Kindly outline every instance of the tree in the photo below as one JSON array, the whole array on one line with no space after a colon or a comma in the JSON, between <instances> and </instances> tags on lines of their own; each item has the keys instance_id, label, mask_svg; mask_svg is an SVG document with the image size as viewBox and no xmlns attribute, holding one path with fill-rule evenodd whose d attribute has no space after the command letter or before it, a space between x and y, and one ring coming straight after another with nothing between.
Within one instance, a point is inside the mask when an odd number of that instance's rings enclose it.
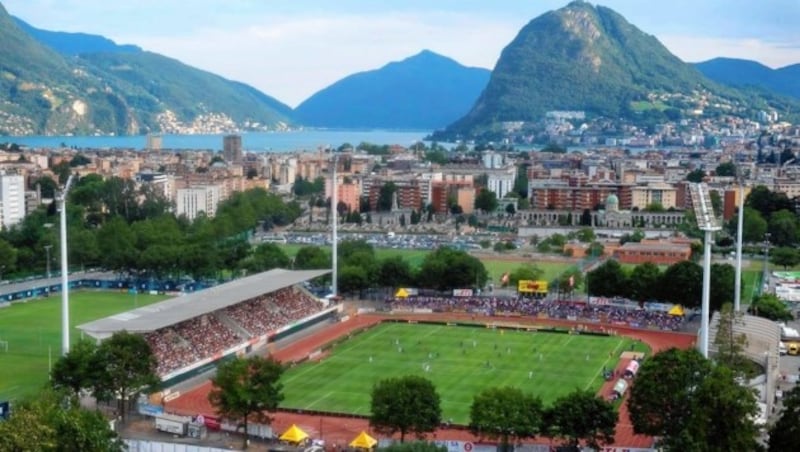
<instances>
[{"instance_id":1,"label":"tree","mask_svg":"<svg viewBox=\"0 0 800 452\"><path fill-rule=\"evenodd\" d=\"M543 278L544 274L544 270L532 264L526 264L516 268L509 273L509 286L517 287L520 280L539 280Z\"/></svg>"},{"instance_id":2,"label":"tree","mask_svg":"<svg viewBox=\"0 0 800 452\"><path fill-rule=\"evenodd\" d=\"M102 368L98 370L98 375L94 382L94 395L99 400L109 401L116 397L120 416L124 422L128 407L125 401L134 401L141 391L155 388L159 381L156 372L157 361L149 345L143 336L124 331L115 333L100 344L96 352L97 362L105 364Z\"/></svg>"},{"instance_id":3,"label":"tree","mask_svg":"<svg viewBox=\"0 0 800 452\"><path fill-rule=\"evenodd\" d=\"M486 213L490 213L495 211L498 206L498 201L495 192L489 190L485 188L478 193L475 199L474 207Z\"/></svg>"},{"instance_id":4,"label":"tree","mask_svg":"<svg viewBox=\"0 0 800 452\"><path fill-rule=\"evenodd\" d=\"M290 260L282 248L273 243L265 243L256 247L252 252L248 259L244 261L243 265L249 272L254 273L265 271L276 268L288 268L290 265Z\"/></svg>"},{"instance_id":5,"label":"tree","mask_svg":"<svg viewBox=\"0 0 800 452\"><path fill-rule=\"evenodd\" d=\"M715 263L711 265L710 284L710 308L712 312L720 310L724 304L733 302L733 296L735 289L735 268L729 264ZM702 279L699 283L702 294Z\"/></svg>"},{"instance_id":6,"label":"tree","mask_svg":"<svg viewBox=\"0 0 800 452\"><path fill-rule=\"evenodd\" d=\"M307 246L299 249L295 257L295 261L294 265L295 269L322 269L331 267L331 257L321 248L317 246Z\"/></svg>"},{"instance_id":7,"label":"tree","mask_svg":"<svg viewBox=\"0 0 800 452\"><path fill-rule=\"evenodd\" d=\"M407 433L412 433L421 438L426 433L433 432L441 422L441 415L440 398L432 382L422 377L410 375L404 377L384 379L376 383L372 390L371 397L371 406L370 425L378 431L385 434L392 435L398 432L403 443Z\"/></svg>"},{"instance_id":8,"label":"tree","mask_svg":"<svg viewBox=\"0 0 800 452\"><path fill-rule=\"evenodd\" d=\"M760 185L753 188L745 201L745 207L750 207L758 211L765 218L770 218L775 211L786 210L791 211L793 207L792 203L784 193L774 192L770 191L766 186Z\"/></svg>"},{"instance_id":9,"label":"tree","mask_svg":"<svg viewBox=\"0 0 800 452\"><path fill-rule=\"evenodd\" d=\"M722 365L716 365L705 378L693 397L692 404L694 408L689 434L705 446L699 451L718 452L759 450L756 439L759 432L753 420L758 415L758 408L753 390L738 383L734 372Z\"/></svg>"},{"instance_id":10,"label":"tree","mask_svg":"<svg viewBox=\"0 0 800 452\"><path fill-rule=\"evenodd\" d=\"M721 177L735 177L737 170L735 164L732 162L726 162L718 165L715 171L715 175Z\"/></svg>"},{"instance_id":11,"label":"tree","mask_svg":"<svg viewBox=\"0 0 800 452\"><path fill-rule=\"evenodd\" d=\"M759 211L751 207L745 206L743 214L743 241L750 243L761 242L768 228L767 222ZM732 235L736 235L737 221L735 218L730 221L731 226L730 230Z\"/></svg>"},{"instance_id":12,"label":"tree","mask_svg":"<svg viewBox=\"0 0 800 452\"><path fill-rule=\"evenodd\" d=\"M383 184L384 185L380 187L376 211L390 211L393 207L392 202L393 204L394 195L397 190L397 187L395 183L390 181Z\"/></svg>"},{"instance_id":13,"label":"tree","mask_svg":"<svg viewBox=\"0 0 800 452\"><path fill-rule=\"evenodd\" d=\"M413 274L409 263L400 256L392 256L381 261L377 279L381 286L396 288L412 284L414 280Z\"/></svg>"},{"instance_id":14,"label":"tree","mask_svg":"<svg viewBox=\"0 0 800 452\"><path fill-rule=\"evenodd\" d=\"M636 266L628 279L630 290L628 296L635 300L642 302L653 300L657 300L660 298L659 283L661 280L661 271L658 266L650 262L646 262Z\"/></svg>"},{"instance_id":15,"label":"tree","mask_svg":"<svg viewBox=\"0 0 800 452\"><path fill-rule=\"evenodd\" d=\"M505 208L505 212L510 215L514 215L516 212L516 208L515 208L513 203L508 203Z\"/></svg>"},{"instance_id":16,"label":"tree","mask_svg":"<svg viewBox=\"0 0 800 452\"><path fill-rule=\"evenodd\" d=\"M513 192L519 195L520 198L527 198L529 189L529 183L527 170L530 165L528 163L524 163L517 166L517 173L514 181Z\"/></svg>"},{"instance_id":17,"label":"tree","mask_svg":"<svg viewBox=\"0 0 800 452\"><path fill-rule=\"evenodd\" d=\"M748 312L757 316L769 319L775 321L788 321L793 319L793 316L789 308L776 295L769 293L762 294L754 300L748 309Z\"/></svg>"},{"instance_id":18,"label":"tree","mask_svg":"<svg viewBox=\"0 0 800 452\"><path fill-rule=\"evenodd\" d=\"M800 445L800 385L796 385L792 390L785 394L783 401L783 410L779 419L769 430L769 452L790 452L796 450L799 443Z\"/></svg>"},{"instance_id":19,"label":"tree","mask_svg":"<svg viewBox=\"0 0 800 452\"><path fill-rule=\"evenodd\" d=\"M212 379L212 389L208 396L208 400L215 408L218 413L229 419L240 422L244 432L244 445L246 449L249 437L247 427L249 420L269 424L271 420L267 413L274 412L283 399L282 386L280 379L283 372L283 366L272 358L263 358L259 356L252 356L248 358L235 358L218 366L217 373Z\"/></svg>"},{"instance_id":20,"label":"tree","mask_svg":"<svg viewBox=\"0 0 800 452\"><path fill-rule=\"evenodd\" d=\"M741 312L734 312L731 303L725 303L720 311L718 327L716 335L713 342L717 349L717 352L715 357L717 362L741 374L745 374L749 366L748 358L743 354L748 345L747 336L742 333L736 334L736 327L744 324L743 316Z\"/></svg>"},{"instance_id":21,"label":"tree","mask_svg":"<svg viewBox=\"0 0 800 452\"><path fill-rule=\"evenodd\" d=\"M787 271L789 267L793 267L800 264L800 252L796 248L788 247L780 247L770 251L770 259L773 264L782 266Z\"/></svg>"},{"instance_id":22,"label":"tree","mask_svg":"<svg viewBox=\"0 0 800 452\"><path fill-rule=\"evenodd\" d=\"M589 227L579 229L576 233L576 238L582 243L590 243L597 239L593 229Z\"/></svg>"},{"instance_id":23,"label":"tree","mask_svg":"<svg viewBox=\"0 0 800 452\"><path fill-rule=\"evenodd\" d=\"M690 437L691 425L698 413L693 412L698 408L694 402L694 394L701 385L706 375L711 372L712 365L696 349L682 350L672 348L656 354L642 363L630 392L628 403L630 418L635 433L663 437L663 446L668 450L699 450L700 445L705 443L705 439Z\"/></svg>"},{"instance_id":24,"label":"tree","mask_svg":"<svg viewBox=\"0 0 800 452\"><path fill-rule=\"evenodd\" d=\"M627 285L627 278L619 262L615 260L608 260L594 270L587 274L587 282L592 294L598 296L617 296L625 294Z\"/></svg>"},{"instance_id":25,"label":"tree","mask_svg":"<svg viewBox=\"0 0 800 452\"><path fill-rule=\"evenodd\" d=\"M798 222L797 217L792 211L784 209L773 213L768 222L768 230L770 234L770 242L779 246L794 246L798 240Z\"/></svg>"},{"instance_id":26,"label":"tree","mask_svg":"<svg viewBox=\"0 0 800 452\"><path fill-rule=\"evenodd\" d=\"M592 213L590 209L584 209L580 217L580 218L579 222L581 226L592 226Z\"/></svg>"},{"instance_id":27,"label":"tree","mask_svg":"<svg viewBox=\"0 0 800 452\"><path fill-rule=\"evenodd\" d=\"M414 442L397 443L393 443L386 447L381 447L378 449L382 452L449 452L446 446L424 441L412 441Z\"/></svg>"},{"instance_id":28,"label":"tree","mask_svg":"<svg viewBox=\"0 0 800 452\"><path fill-rule=\"evenodd\" d=\"M76 451L99 452L120 452L126 449L116 433L110 429L108 422L99 411L86 410L71 402L65 402L63 394L45 389L34 398L17 403L8 421L0 422L0 452L23 451L68 452Z\"/></svg>"},{"instance_id":29,"label":"tree","mask_svg":"<svg viewBox=\"0 0 800 452\"><path fill-rule=\"evenodd\" d=\"M666 450L718 451L755 450L755 439L757 432L752 420L758 411L753 391L737 383L733 372L724 365L716 365L702 357L696 349L680 350L674 348L659 353L644 361L639 370L631 390L628 405L632 424L636 433L662 437L662 446Z\"/></svg>"},{"instance_id":30,"label":"tree","mask_svg":"<svg viewBox=\"0 0 800 452\"><path fill-rule=\"evenodd\" d=\"M614 437L617 420L617 414L613 406L590 391L584 390L577 390L556 400L548 410L546 417L548 424L548 431L556 436L565 438L568 445L577 448L582 440L589 446L594 449L599 449L601 444L609 444L614 442Z\"/></svg>"},{"instance_id":31,"label":"tree","mask_svg":"<svg viewBox=\"0 0 800 452\"><path fill-rule=\"evenodd\" d=\"M447 247L441 247L425 256L419 271L418 282L420 286L440 290L450 290L455 288L484 287L488 278L488 274L482 262L464 251L454 249Z\"/></svg>"},{"instance_id":32,"label":"tree","mask_svg":"<svg viewBox=\"0 0 800 452\"><path fill-rule=\"evenodd\" d=\"M663 301L675 304L679 304L693 308L699 307L701 300L703 271L701 266L694 262L688 261L683 261L672 265L667 268L662 275L659 285L659 290Z\"/></svg>"},{"instance_id":33,"label":"tree","mask_svg":"<svg viewBox=\"0 0 800 452\"><path fill-rule=\"evenodd\" d=\"M70 351L55 362L52 368L50 378L50 385L57 390L61 389L69 391L73 397L78 398L81 390L91 388L98 376L98 369L102 368L102 364L97 361L97 345L92 340L81 340L71 346Z\"/></svg>"},{"instance_id":34,"label":"tree","mask_svg":"<svg viewBox=\"0 0 800 452\"><path fill-rule=\"evenodd\" d=\"M361 266L349 264L341 265L337 275L338 283L337 288L340 293L355 293L360 291L369 287L371 283L370 278L365 268Z\"/></svg>"},{"instance_id":35,"label":"tree","mask_svg":"<svg viewBox=\"0 0 800 452\"><path fill-rule=\"evenodd\" d=\"M521 439L531 437L539 432L542 419L542 401L538 398L513 387L501 387L499 388L488 388L475 395L470 410L470 419L469 428L472 433L482 438L501 439L500 451L508 451L509 439Z\"/></svg>"},{"instance_id":36,"label":"tree","mask_svg":"<svg viewBox=\"0 0 800 452\"><path fill-rule=\"evenodd\" d=\"M687 174L686 179L688 181L694 183L698 183L702 182L705 176L705 172L703 170L699 169L695 169Z\"/></svg>"}]
</instances>

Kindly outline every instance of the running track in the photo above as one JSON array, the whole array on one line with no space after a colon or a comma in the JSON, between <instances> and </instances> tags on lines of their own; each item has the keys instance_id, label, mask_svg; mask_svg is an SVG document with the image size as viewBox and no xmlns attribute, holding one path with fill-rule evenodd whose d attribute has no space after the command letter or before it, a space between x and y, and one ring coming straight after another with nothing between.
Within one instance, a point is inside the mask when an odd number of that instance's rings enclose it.
<instances>
[{"instance_id":1,"label":"running track","mask_svg":"<svg viewBox=\"0 0 800 452\"><path fill-rule=\"evenodd\" d=\"M572 327L581 322L519 317L498 317L476 316L468 314L447 313L443 314L398 314L392 315L364 314L352 317L346 321L331 325L312 335L298 340L283 348L272 353L274 357L283 362L301 360L324 345L355 330L389 319L433 320L444 321L472 320L484 323L501 322ZM324 438L327 445L345 446L363 430L370 431L367 419L297 414L279 411L274 417L272 425L275 432L282 432L292 424L296 424L314 438ZM687 334L636 329L611 325L580 323L592 329L610 328L622 335L641 340L649 345L656 352L670 347L689 348L694 344L695 336ZM215 413L208 400L211 383L207 381L165 404L165 411L173 413L187 415ZM651 437L634 434L628 415L627 403L623 403L620 408L615 437L615 445L636 448L652 447ZM484 442L467 431L459 429L440 429L432 435L434 439ZM614 380L604 384L599 393L606 396L614 384ZM629 360L621 360L616 370L623 371ZM534 442L547 444L549 439L540 439Z\"/></svg>"}]
</instances>

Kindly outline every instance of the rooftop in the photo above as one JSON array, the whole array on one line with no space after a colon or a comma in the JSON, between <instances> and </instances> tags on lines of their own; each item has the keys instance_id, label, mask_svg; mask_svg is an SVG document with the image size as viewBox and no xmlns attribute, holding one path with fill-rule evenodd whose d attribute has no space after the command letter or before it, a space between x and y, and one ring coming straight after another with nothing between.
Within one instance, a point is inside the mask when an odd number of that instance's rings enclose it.
<instances>
[{"instance_id":1,"label":"rooftop","mask_svg":"<svg viewBox=\"0 0 800 452\"><path fill-rule=\"evenodd\" d=\"M143 333L154 331L249 300L263 294L269 293L327 274L331 270L308 270L296 271L281 269L274 269L203 290L132 310L80 325L77 328L96 338L102 339L120 331Z\"/></svg>"}]
</instances>

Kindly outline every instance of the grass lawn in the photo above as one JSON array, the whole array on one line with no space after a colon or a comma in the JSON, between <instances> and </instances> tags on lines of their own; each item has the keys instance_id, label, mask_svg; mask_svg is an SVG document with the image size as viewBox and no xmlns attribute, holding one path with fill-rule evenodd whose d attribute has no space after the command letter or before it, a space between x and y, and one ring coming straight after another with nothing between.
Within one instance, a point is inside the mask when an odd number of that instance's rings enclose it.
<instances>
[{"instance_id":1,"label":"grass lawn","mask_svg":"<svg viewBox=\"0 0 800 452\"><path fill-rule=\"evenodd\" d=\"M57 293L47 298L36 299L23 303L17 303L5 308L0 308L0 340L8 341L8 353L0 348L0 400L13 400L33 393L48 381L48 360L49 354L54 362L60 356L61 348L61 294ZM169 297L161 295L138 294L134 296L127 293L104 291L70 291L70 339L72 343L80 339L82 333L73 327L77 325L159 301Z\"/></svg>"},{"instance_id":2,"label":"grass lawn","mask_svg":"<svg viewBox=\"0 0 800 452\"><path fill-rule=\"evenodd\" d=\"M442 401L443 418L463 425L469 422L469 409L474 395L485 388L511 385L538 395L547 406L557 398L578 388L597 391L603 383L602 368L615 368L620 353L634 346L637 350L649 352L644 344L625 337L604 337L541 332L507 331L473 327L395 323L386 323L359 334L334 348L321 362L308 362L289 369L283 377L285 399L281 407L367 415L370 411L370 392L374 383L382 379L414 374L426 377L434 383ZM422 369L425 363L431 367L428 373Z\"/></svg>"},{"instance_id":3,"label":"grass lawn","mask_svg":"<svg viewBox=\"0 0 800 452\"><path fill-rule=\"evenodd\" d=\"M573 265L574 264L546 262L536 262L532 260L529 262L518 262L499 259L494 259L490 256L479 257L484 264L489 274L490 280L498 286L503 273L512 271L517 268L527 264L535 265L544 271L544 275L543 279L550 281ZM375 253L378 260L382 260L389 257L400 256L415 269L419 269L427 254L432 250L422 249L405 249L375 248ZM281 244L277 245L291 258L294 257L299 249L308 245L292 244ZM329 247L324 248L329 251Z\"/></svg>"},{"instance_id":4,"label":"grass lawn","mask_svg":"<svg viewBox=\"0 0 800 452\"><path fill-rule=\"evenodd\" d=\"M519 262L504 260L494 260L490 258L481 259L489 274L490 281L494 282L496 286L499 286L502 275L506 272L511 272L520 267L527 265L532 265L544 271L543 279L547 281L551 281L575 264L556 262L537 262L533 260L529 262Z\"/></svg>"}]
</instances>

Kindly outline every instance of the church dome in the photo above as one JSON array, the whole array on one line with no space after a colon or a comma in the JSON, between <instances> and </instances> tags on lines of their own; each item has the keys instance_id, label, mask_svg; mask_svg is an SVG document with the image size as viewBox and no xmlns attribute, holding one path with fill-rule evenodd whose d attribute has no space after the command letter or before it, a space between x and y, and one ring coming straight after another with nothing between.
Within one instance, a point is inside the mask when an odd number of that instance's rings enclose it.
<instances>
[{"instance_id":1,"label":"church dome","mask_svg":"<svg viewBox=\"0 0 800 452\"><path fill-rule=\"evenodd\" d=\"M618 211L619 207L619 201L618 197L614 194L612 193L606 198L605 205L605 210L608 211Z\"/></svg>"}]
</instances>

